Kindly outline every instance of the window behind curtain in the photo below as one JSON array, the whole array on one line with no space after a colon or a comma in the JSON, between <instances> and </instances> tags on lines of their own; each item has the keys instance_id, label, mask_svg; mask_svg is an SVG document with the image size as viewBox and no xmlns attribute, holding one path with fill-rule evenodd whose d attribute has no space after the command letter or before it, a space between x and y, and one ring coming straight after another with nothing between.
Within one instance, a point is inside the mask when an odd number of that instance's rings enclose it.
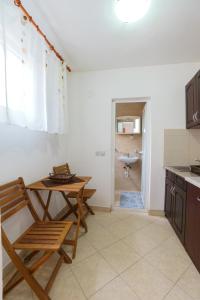
<instances>
[{"instance_id":1,"label":"window behind curtain","mask_svg":"<svg viewBox=\"0 0 200 300\"><path fill-rule=\"evenodd\" d=\"M47 46L45 42L35 29L24 17L19 9L9 0L0 0L0 78L0 122L4 122L29 128L35 130L40 130L52 133L64 133L64 128L65 102L67 101L66 92L66 70L62 64L51 50Z\"/></svg>"}]
</instances>

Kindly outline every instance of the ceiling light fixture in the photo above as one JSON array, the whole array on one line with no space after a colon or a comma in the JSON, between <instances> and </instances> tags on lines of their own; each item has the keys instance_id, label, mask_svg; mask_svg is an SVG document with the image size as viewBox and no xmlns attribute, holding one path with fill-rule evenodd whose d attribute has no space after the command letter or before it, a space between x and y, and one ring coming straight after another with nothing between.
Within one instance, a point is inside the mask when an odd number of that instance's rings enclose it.
<instances>
[{"instance_id":1,"label":"ceiling light fixture","mask_svg":"<svg viewBox=\"0 0 200 300\"><path fill-rule=\"evenodd\" d=\"M147 12L150 6L150 4L151 0L118 0L116 1L115 10L116 14L119 19L123 22L127 22L127 23L131 22L135 22L143 17Z\"/></svg>"}]
</instances>

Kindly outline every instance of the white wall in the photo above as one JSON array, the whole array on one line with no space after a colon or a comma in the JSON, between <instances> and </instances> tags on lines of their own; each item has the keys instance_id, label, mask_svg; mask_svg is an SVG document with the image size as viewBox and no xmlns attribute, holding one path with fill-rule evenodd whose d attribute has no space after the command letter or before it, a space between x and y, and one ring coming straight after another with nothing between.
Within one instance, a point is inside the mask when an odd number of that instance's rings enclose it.
<instances>
[{"instance_id":1,"label":"white wall","mask_svg":"<svg viewBox=\"0 0 200 300\"><path fill-rule=\"evenodd\" d=\"M0 185L21 176L24 178L26 184L30 183L46 175L52 170L52 166L66 162L68 159L68 139L67 135L54 135L41 132L32 131L24 128L2 124L0 124ZM62 51L62 47L43 16L37 8L32 5L34 5L33 1L25 0L23 3L33 17L44 30L48 38L55 44L59 51ZM32 220L27 211L23 210L17 218L13 218L6 223L5 226L11 239L15 239L27 226ZM57 198L59 200L52 205L51 210L54 214L64 205L64 201ZM3 259L3 263L4 267L8 263L9 259L4 252ZM39 213L42 209L37 205ZM36 203L35 198L33 203Z\"/></svg>"},{"instance_id":2,"label":"white wall","mask_svg":"<svg viewBox=\"0 0 200 300\"><path fill-rule=\"evenodd\" d=\"M110 70L91 72L81 72L73 73L70 80L70 116L71 120L70 143L70 162L79 173L93 175L93 180L90 185L97 187L97 191L94 204L100 206L110 207L112 199L111 182L111 106L112 99L124 98L151 97L151 106L151 167L150 210L163 210L164 204L164 175L163 162L164 140L164 128L185 128L185 93L184 89L185 85L194 74L200 67L200 63L188 63L183 64L136 68ZM99 157L95 156L95 152L100 150L106 151L106 157Z\"/></svg>"}]
</instances>

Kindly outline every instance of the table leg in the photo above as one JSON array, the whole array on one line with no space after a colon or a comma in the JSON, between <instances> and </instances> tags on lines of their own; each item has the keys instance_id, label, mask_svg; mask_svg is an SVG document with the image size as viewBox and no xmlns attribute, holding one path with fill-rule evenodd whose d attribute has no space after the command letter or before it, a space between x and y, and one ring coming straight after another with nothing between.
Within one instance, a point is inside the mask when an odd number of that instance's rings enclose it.
<instances>
[{"instance_id":1,"label":"table leg","mask_svg":"<svg viewBox=\"0 0 200 300\"><path fill-rule=\"evenodd\" d=\"M44 214L43 217L43 221L45 221L48 211L50 203L52 192L53 191L49 191L47 201L45 208Z\"/></svg>"},{"instance_id":2,"label":"table leg","mask_svg":"<svg viewBox=\"0 0 200 300\"><path fill-rule=\"evenodd\" d=\"M47 212L46 210L46 206L39 192L40 191L34 190L34 192L38 200L38 201L42 207L43 208L45 217L46 217L47 215L48 219L52 221L53 219L47 209ZM44 215L43 218L44 220Z\"/></svg>"},{"instance_id":3,"label":"table leg","mask_svg":"<svg viewBox=\"0 0 200 300\"><path fill-rule=\"evenodd\" d=\"M70 209L66 214L67 216L71 214L72 212L76 217L77 218L78 218L78 214L77 214L75 206L71 204L67 196L64 192L61 192L61 194L62 194Z\"/></svg>"}]
</instances>

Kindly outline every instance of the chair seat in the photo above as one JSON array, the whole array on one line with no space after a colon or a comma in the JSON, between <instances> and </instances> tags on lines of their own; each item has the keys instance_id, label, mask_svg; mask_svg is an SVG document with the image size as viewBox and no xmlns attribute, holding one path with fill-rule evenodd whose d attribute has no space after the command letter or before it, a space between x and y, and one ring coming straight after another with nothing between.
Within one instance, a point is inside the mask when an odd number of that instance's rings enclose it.
<instances>
[{"instance_id":1,"label":"chair seat","mask_svg":"<svg viewBox=\"0 0 200 300\"><path fill-rule=\"evenodd\" d=\"M88 199L89 199L93 196L96 191L96 189L84 189L83 194L83 198ZM74 192L70 192L67 196L70 198L76 198L77 194Z\"/></svg>"},{"instance_id":2,"label":"chair seat","mask_svg":"<svg viewBox=\"0 0 200 300\"><path fill-rule=\"evenodd\" d=\"M56 250L60 249L61 246L72 226L73 222L67 221L51 221L47 222L43 222L35 223L26 231L13 243L13 247L16 249L40 250Z\"/></svg>"}]
</instances>

